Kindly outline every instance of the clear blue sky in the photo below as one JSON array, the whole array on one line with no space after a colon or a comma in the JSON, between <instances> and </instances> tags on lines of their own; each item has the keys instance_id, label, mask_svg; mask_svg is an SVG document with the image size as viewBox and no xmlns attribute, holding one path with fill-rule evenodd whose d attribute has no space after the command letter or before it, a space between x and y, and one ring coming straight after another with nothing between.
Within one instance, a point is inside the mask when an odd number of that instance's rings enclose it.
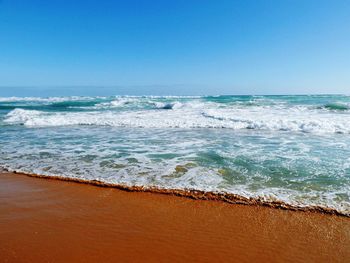
<instances>
[{"instance_id":1,"label":"clear blue sky","mask_svg":"<svg viewBox=\"0 0 350 263\"><path fill-rule=\"evenodd\" d=\"M20 91L9 86L31 86L37 93L45 88L59 93L80 92L96 93L165 94L249 94L350 93L350 1L297 0L225 1L204 0L120 1L68 1L0 0L0 95L19 95ZM96 86L87 89L81 86Z\"/></svg>"}]
</instances>

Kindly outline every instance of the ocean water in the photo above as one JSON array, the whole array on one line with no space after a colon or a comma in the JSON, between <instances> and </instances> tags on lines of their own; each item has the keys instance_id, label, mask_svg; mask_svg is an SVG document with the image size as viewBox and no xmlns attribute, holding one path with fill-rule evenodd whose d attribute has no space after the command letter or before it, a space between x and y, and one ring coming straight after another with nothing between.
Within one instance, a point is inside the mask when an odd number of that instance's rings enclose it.
<instances>
[{"instance_id":1,"label":"ocean water","mask_svg":"<svg viewBox=\"0 0 350 263\"><path fill-rule=\"evenodd\" d=\"M316 95L312 96L217 96L195 97L120 96L106 97L51 97L47 98L33 97L0 97L0 166L9 170L29 173L60 176L128 185L177 189L194 189L238 194L245 197L261 198L267 201L282 201L295 206L321 206L333 209L350 216L350 97L341 95Z\"/></svg>"}]
</instances>

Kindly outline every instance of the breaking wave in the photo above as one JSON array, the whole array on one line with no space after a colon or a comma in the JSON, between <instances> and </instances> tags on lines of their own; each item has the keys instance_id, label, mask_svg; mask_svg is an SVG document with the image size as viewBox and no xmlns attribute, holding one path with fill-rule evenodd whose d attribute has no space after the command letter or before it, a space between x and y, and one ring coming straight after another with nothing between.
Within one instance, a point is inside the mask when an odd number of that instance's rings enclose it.
<instances>
[{"instance_id":1,"label":"breaking wave","mask_svg":"<svg viewBox=\"0 0 350 263\"><path fill-rule=\"evenodd\" d=\"M86 125L125 127L160 128L216 128L265 130L276 131L288 131L323 134L324 133L350 133L350 115L339 115L326 112L312 111L305 108L280 109L276 108L266 107L234 108L213 108L209 109L192 107L179 103L164 103L158 102L153 109L148 110L119 111L99 111L69 112L65 111L57 112L19 109L15 109L9 112L4 118L4 122L8 124L18 124L32 127ZM154 109L163 109L168 111L155 111Z\"/></svg>"}]
</instances>

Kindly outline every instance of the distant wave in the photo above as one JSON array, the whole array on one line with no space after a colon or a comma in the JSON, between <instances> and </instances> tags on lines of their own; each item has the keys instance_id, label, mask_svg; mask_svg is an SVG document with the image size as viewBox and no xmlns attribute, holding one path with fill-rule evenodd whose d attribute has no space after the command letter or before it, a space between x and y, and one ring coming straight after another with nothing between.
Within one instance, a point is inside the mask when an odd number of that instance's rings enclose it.
<instances>
[{"instance_id":1,"label":"distant wave","mask_svg":"<svg viewBox=\"0 0 350 263\"><path fill-rule=\"evenodd\" d=\"M148 109L152 108L165 109L175 109L179 108L185 104L188 106L202 103L204 109L214 105L218 107L254 107L258 106L262 107L285 106L283 107L307 106L311 109L327 110L332 111L348 111L350 108L350 96L336 96L124 96L96 97L73 96L69 97L0 97L0 110L14 109L16 108L45 110L49 109L53 110L70 109L90 110L115 109L125 108L130 109Z\"/></svg>"},{"instance_id":2,"label":"distant wave","mask_svg":"<svg viewBox=\"0 0 350 263\"><path fill-rule=\"evenodd\" d=\"M122 96L98 96L94 97L86 96L79 96L57 97L0 97L0 102L58 102L67 101L86 100L107 99L111 99L111 100L120 98L123 99L131 98L138 99L146 98L155 99L182 99L180 98L195 99L201 98L204 96L133 96L126 95Z\"/></svg>"},{"instance_id":3,"label":"distant wave","mask_svg":"<svg viewBox=\"0 0 350 263\"><path fill-rule=\"evenodd\" d=\"M342 111L346 111L350 109L349 105L340 103L329 103L327 104L326 104L322 107L321 108L329 109L330 110Z\"/></svg>"},{"instance_id":4,"label":"distant wave","mask_svg":"<svg viewBox=\"0 0 350 263\"><path fill-rule=\"evenodd\" d=\"M0 102L62 102L67 101L86 100L93 100L97 98L106 98L104 97L95 97L75 96L72 96L68 97L0 97Z\"/></svg>"}]
</instances>

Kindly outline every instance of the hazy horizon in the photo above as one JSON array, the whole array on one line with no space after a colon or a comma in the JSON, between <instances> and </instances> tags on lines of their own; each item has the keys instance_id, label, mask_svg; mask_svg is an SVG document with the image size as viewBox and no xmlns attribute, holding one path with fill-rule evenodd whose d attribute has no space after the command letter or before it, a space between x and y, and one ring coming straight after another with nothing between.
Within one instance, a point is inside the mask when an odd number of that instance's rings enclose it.
<instances>
[{"instance_id":1,"label":"hazy horizon","mask_svg":"<svg viewBox=\"0 0 350 263\"><path fill-rule=\"evenodd\" d=\"M62 87L19 87L14 86L0 87L0 97L51 97L74 96L265 96L285 96L292 95L296 96L309 95L350 95L350 92L346 93L332 93L328 92L310 93L305 92L293 93L245 93L243 88L241 92L226 92L216 93L209 89L202 89L208 92L200 92L200 88L194 92L188 91L188 86L177 86L172 92L168 90L169 86L154 85L156 86L140 86L122 87L118 86L112 87L92 87L80 86L68 87L70 86Z\"/></svg>"}]
</instances>

